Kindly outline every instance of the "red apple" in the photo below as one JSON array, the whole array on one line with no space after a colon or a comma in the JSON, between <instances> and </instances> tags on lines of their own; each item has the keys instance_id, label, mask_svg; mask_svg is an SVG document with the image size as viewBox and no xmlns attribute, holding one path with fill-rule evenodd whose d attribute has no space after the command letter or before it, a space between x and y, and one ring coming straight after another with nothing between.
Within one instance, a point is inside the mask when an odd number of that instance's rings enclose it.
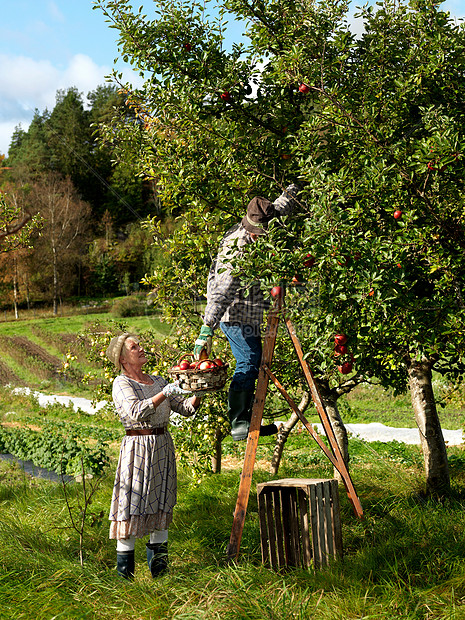
<instances>
[{"instance_id":1,"label":"red apple","mask_svg":"<svg viewBox=\"0 0 465 620\"><path fill-rule=\"evenodd\" d=\"M181 370L185 370L190 368L190 363L187 361L182 361L181 363L180 361L179 368Z\"/></svg>"},{"instance_id":2,"label":"red apple","mask_svg":"<svg viewBox=\"0 0 465 620\"><path fill-rule=\"evenodd\" d=\"M334 341L336 345L345 345L347 341L347 336L344 334L336 334L334 338Z\"/></svg>"},{"instance_id":3,"label":"red apple","mask_svg":"<svg viewBox=\"0 0 465 620\"><path fill-rule=\"evenodd\" d=\"M335 346L335 355L337 355L337 356L346 354L348 349L346 345L342 345L340 344Z\"/></svg>"},{"instance_id":4,"label":"red apple","mask_svg":"<svg viewBox=\"0 0 465 620\"><path fill-rule=\"evenodd\" d=\"M224 362L219 358L217 358L213 360L214 364L216 364L218 366L223 366L224 364Z\"/></svg>"},{"instance_id":5,"label":"red apple","mask_svg":"<svg viewBox=\"0 0 465 620\"><path fill-rule=\"evenodd\" d=\"M348 374L352 371L353 367L352 363L350 362L345 362L341 365L343 366L338 366L338 370L343 374Z\"/></svg>"},{"instance_id":6,"label":"red apple","mask_svg":"<svg viewBox=\"0 0 465 620\"><path fill-rule=\"evenodd\" d=\"M313 266L315 263L315 257L311 254L310 253L306 255L304 262L304 266L309 268Z\"/></svg>"},{"instance_id":7,"label":"red apple","mask_svg":"<svg viewBox=\"0 0 465 620\"><path fill-rule=\"evenodd\" d=\"M228 102L231 100L231 96L229 92L230 91L224 91L220 96L220 97L224 102Z\"/></svg>"},{"instance_id":8,"label":"red apple","mask_svg":"<svg viewBox=\"0 0 465 620\"><path fill-rule=\"evenodd\" d=\"M177 371L181 369L180 368L178 365L174 365L176 366L173 366L171 370L173 371Z\"/></svg>"},{"instance_id":9,"label":"red apple","mask_svg":"<svg viewBox=\"0 0 465 620\"><path fill-rule=\"evenodd\" d=\"M400 210L396 210L393 215L394 219L398 220L402 218L403 212Z\"/></svg>"},{"instance_id":10,"label":"red apple","mask_svg":"<svg viewBox=\"0 0 465 620\"><path fill-rule=\"evenodd\" d=\"M299 87L299 91L304 94L308 93L310 90L309 86L303 83L301 83Z\"/></svg>"},{"instance_id":11,"label":"red apple","mask_svg":"<svg viewBox=\"0 0 465 620\"><path fill-rule=\"evenodd\" d=\"M270 292L271 296L276 298L282 295L282 289L280 286L276 286L272 288Z\"/></svg>"},{"instance_id":12,"label":"red apple","mask_svg":"<svg viewBox=\"0 0 465 620\"><path fill-rule=\"evenodd\" d=\"M194 369L197 368L197 362L193 362L191 363L190 363L189 367L190 369Z\"/></svg>"},{"instance_id":13,"label":"red apple","mask_svg":"<svg viewBox=\"0 0 465 620\"><path fill-rule=\"evenodd\" d=\"M199 364L198 369L203 371L214 367L214 365L212 361L208 360L204 360Z\"/></svg>"}]
</instances>

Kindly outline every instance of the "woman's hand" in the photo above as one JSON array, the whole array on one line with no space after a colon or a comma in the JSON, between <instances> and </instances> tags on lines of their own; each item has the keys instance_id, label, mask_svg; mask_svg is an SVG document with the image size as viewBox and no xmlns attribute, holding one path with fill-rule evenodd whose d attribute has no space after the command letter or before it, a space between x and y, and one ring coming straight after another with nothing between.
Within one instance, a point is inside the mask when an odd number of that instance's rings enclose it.
<instances>
[{"instance_id":1,"label":"woman's hand","mask_svg":"<svg viewBox=\"0 0 465 620\"><path fill-rule=\"evenodd\" d=\"M168 398L172 396L189 394L191 391L181 388L179 384L179 381L175 381L174 383L168 384L163 388L162 392L165 397Z\"/></svg>"}]
</instances>

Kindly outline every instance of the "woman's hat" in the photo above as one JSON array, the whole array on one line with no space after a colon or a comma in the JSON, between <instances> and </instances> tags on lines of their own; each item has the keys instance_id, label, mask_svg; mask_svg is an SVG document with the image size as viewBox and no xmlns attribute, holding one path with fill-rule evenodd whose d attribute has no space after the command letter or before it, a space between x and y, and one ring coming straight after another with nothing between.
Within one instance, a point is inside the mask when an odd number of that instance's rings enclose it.
<instances>
[{"instance_id":1,"label":"woman's hat","mask_svg":"<svg viewBox=\"0 0 465 620\"><path fill-rule=\"evenodd\" d=\"M276 215L275 208L272 202L262 197L254 197L247 206L247 212L242 221L242 225L248 232L259 235L267 234L268 222Z\"/></svg>"},{"instance_id":2,"label":"woman's hat","mask_svg":"<svg viewBox=\"0 0 465 620\"><path fill-rule=\"evenodd\" d=\"M118 336L112 338L109 345L106 350L106 354L109 360L116 366L117 370L120 370L121 368L120 360L122 349L127 338L131 337L132 338L138 340L136 335L125 332Z\"/></svg>"}]
</instances>

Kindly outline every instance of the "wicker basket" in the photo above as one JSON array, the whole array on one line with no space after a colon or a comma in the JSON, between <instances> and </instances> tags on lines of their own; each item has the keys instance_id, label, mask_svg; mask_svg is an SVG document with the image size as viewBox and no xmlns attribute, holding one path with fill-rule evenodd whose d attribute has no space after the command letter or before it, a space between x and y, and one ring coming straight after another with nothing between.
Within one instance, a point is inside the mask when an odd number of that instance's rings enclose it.
<instances>
[{"instance_id":1,"label":"wicker basket","mask_svg":"<svg viewBox=\"0 0 465 620\"><path fill-rule=\"evenodd\" d=\"M184 361L188 361L191 365L195 363L194 367L182 370L175 366L167 371L174 379L179 381L180 387L195 393L202 393L218 391L222 389L226 383L229 365L227 364L219 365L213 360L202 360L194 361L192 354L184 354L177 363L177 367ZM213 363L214 367L207 369L201 370L197 367L204 361L209 361ZM188 360L192 357L192 361Z\"/></svg>"}]
</instances>

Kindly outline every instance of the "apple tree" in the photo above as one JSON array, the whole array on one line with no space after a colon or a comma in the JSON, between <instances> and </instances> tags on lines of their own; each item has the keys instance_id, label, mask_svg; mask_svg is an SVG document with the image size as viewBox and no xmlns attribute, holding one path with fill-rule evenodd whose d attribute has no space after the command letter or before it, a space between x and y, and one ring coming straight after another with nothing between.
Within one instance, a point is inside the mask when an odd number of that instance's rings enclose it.
<instances>
[{"instance_id":1,"label":"apple tree","mask_svg":"<svg viewBox=\"0 0 465 620\"><path fill-rule=\"evenodd\" d=\"M224 0L217 18L208 17L205 7L179 2L157 4L153 20L132 8L129 0L96 1L118 33L121 55L145 78L138 90L114 75L125 95L125 108L117 111L111 124L101 127L103 139L113 143L116 155L135 162L141 175L155 180L162 200L178 220L168 239L158 222L151 223L171 261L148 279L175 316L177 299L200 295L221 233L241 216L249 199L257 193L272 198L293 180L303 186L297 211L272 226L268 235L250 248L236 270L245 281L259 278L265 290L278 283L292 283L286 300L311 365L329 396L371 377L400 392L409 387L424 452L427 492L441 493L449 489L447 457L432 386L433 369L458 382L465 372L463 183L465 30L432 0L386 1L359 10L365 31L357 39L348 24L348 4L326 0L316 3L297 3L286 0ZM227 10L246 23L247 45L233 44L229 51L224 48L224 20ZM335 334L345 335L348 341L336 350Z\"/></svg>"},{"instance_id":2,"label":"apple tree","mask_svg":"<svg viewBox=\"0 0 465 620\"><path fill-rule=\"evenodd\" d=\"M5 185L4 191L0 190L0 252L12 251L18 248L28 246L32 231L38 226L40 219L38 215L33 215L30 211L25 208L23 196L24 192Z\"/></svg>"}]
</instances>

